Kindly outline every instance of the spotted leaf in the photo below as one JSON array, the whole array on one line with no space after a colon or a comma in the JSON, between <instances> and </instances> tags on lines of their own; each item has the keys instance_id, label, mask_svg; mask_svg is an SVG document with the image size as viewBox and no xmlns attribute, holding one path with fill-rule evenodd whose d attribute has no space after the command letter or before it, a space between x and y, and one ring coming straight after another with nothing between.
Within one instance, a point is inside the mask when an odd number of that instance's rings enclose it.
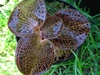
<instances>
[{"instance_id":1,"label":"spotted leaf","mask_svg":"<svg viewBox=\"0 0 100 75\"><path fill-rule=\"evenodd\" d=\"M8 24L9 29L17 36L21 37L26 36L32 35L34 32L34 27L38 25L38 26L42 26L42 25L46 18L46 11L45 4L44 0L23 0L23 1L19 3L13 11L9 19Z\"/></svg>"},{"instance_id":2,"label":"spotted leaf","mask_svg":"<svg viewBox=\"0 0 100 75\"><path fill-rule=\"evenodd\" d=\"M22 38L19 40L16 51L16 61L18 69L24 74L27 75L37 75L43 73L52 65L54 58L54 48L52 44L47 40L39 40L40 38L36 35L34 34L33 36Z\"/></svg>"},{"instance_id":3,"label":"spotted leaf","mask_svg":"<svg viewBox=\"0 0 100 75\"><path fill-rule=\"evenodd\" d=\"M56 38L61 34L63 26L63 22L62 19L54 15L53 16L49 16L44 23L44 24L41 28L42 33L42 37L45 38L49 39Z\"/></svg>"},{"instance_id":4,"label":"spotted leaf","mask_svg":"<svg viewBox=\"0 0 100 75\"><path fill-rule=\"evenodd\" d=\"M61 50L66 50L75 49L81 45L85 40L90 28L90 24L85 16L80 13L77 11L73 9L64 9L66 10L61 10L55 13L55 15L59 17L63 20L64 26L62 33L59 37L52 39L49 40L52 41L56 47L57 46L59 48L63 49Z\"/></svg>"}]
</instances>

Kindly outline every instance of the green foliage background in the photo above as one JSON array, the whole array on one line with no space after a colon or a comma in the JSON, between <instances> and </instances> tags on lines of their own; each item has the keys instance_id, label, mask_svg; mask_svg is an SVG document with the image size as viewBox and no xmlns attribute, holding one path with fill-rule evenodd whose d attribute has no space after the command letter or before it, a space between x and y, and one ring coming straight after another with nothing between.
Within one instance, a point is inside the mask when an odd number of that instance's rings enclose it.
<instances>
[{"instance_id":1,"label":"green foliage background","mask_svg":"<svg viewBox=\"0 0 100 75\"><path fill-rule=\"evenodd\" d=\"M100 14L98 14L94 16L90 16L88 11L84 9L79 9L81 8L77 7L73 1L69 0L66 1L68 1L76 7L80 12L86 16L87 16L91 23L91 29L89 35L84 43L81 47L81 50L79 52L75 53L73 51L73 53L75 57L74 57L69 60L65 62L60 63L52 66L44 75L100 75ZM17 68L15 62L15 55L16 41L14 36L10 31L8 28L7 24L9 16L10 16L11 12L13 9L21 0L3 0L6 2L3 4L0 3L0 75L22 75ZM78 5L79 7L79 4Z\"/></svg>"}]
</instances>

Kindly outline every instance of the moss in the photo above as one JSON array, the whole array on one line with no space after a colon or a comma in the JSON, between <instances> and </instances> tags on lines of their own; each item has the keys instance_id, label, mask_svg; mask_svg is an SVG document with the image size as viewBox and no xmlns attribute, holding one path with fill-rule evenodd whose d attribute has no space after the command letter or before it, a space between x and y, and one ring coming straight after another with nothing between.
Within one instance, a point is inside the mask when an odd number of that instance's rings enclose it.
<instances>
[{"instance_id":1,"label":"moss","mask_svg":"<svg viewBox=\"0 0 100 75\"><path fill-rule=\"evenodd\" d=\"M69 5L66 5L65 7L64 3L58 2L59 1L55 1L51 3L47 2L46 3L46 8L48 12L48 13L53 14L57 11L63 9L69 8Z\"/></svg>"}]
</instances>

